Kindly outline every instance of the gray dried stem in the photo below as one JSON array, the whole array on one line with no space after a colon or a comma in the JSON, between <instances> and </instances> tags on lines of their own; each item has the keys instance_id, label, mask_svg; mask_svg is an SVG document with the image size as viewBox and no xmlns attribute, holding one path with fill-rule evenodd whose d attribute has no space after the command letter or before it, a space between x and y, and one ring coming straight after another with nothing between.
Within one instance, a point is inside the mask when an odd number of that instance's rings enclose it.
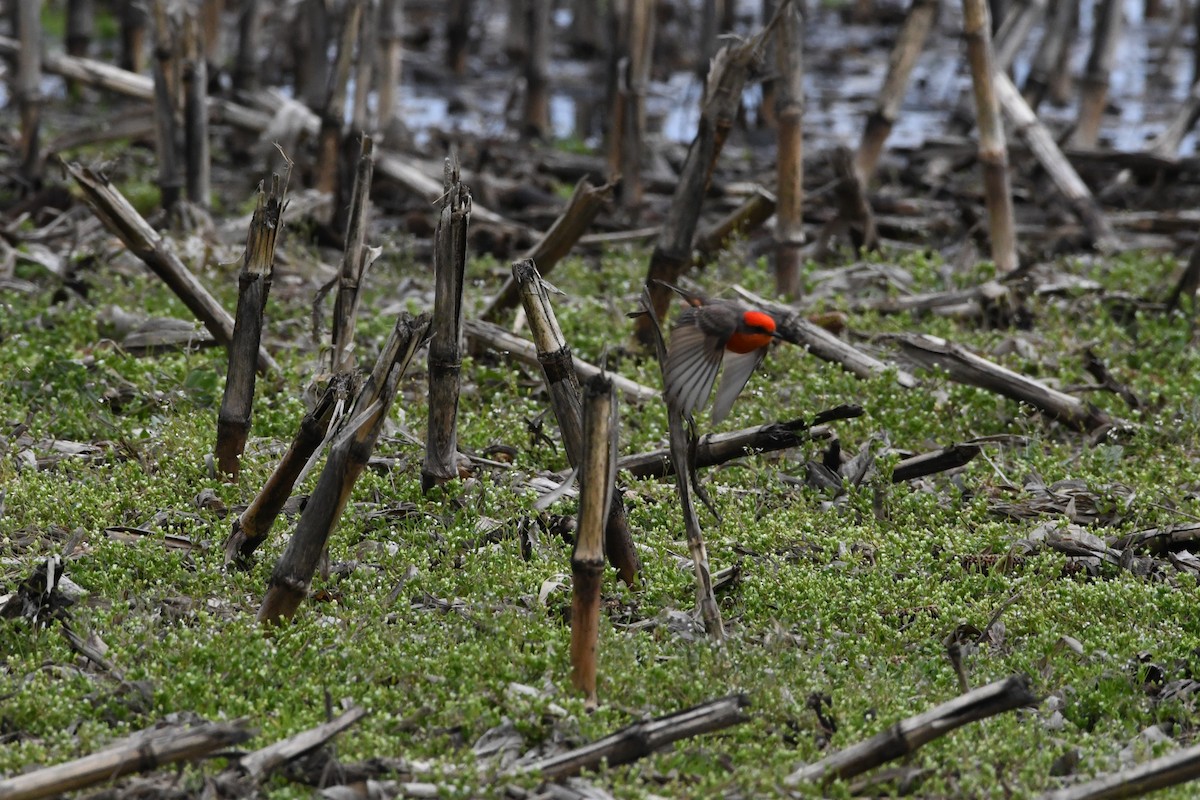
<instances>
[{"instance_id":1,"label":"gray dried stem","mask_svg":"<svg viewBox=\"0 0 1200 800\"><path fill-rule=\"evenodd\" d=\"M170 246L133 207L103 174L74 163L64 163L65 169L81 188L85 201L109 231L121 239L131 253L140 259L160 278L164 281L221 345L228 346L232 340L235 321L181 261ZM278 371L278 365L260 344L257 355L258 370L263 371Z\"/></svg>"},{"instance_id":2,"label":"gray dried stem","mask_svg":"<svg viewBox=\"0 0 1200 800\"><path fill-rule=\"evenodd\" d=\"M708 263L737 236L743 236L760 227L776 213L777 205L777 198L763 187L756 185L741 204L724 216L697 232L693 246L697 266Z\"/></svg>"},{"instance_id":3,"label":"gray dried stem","mask_svg":"<svg viewBox=\"0 0 1200 800\"><path fill-rule=\"evenodd\" d=\"M250 225L238 280L239 293L232 339L229 346L226 383L218 416L215 452L219 470L236 480L239 469L239 458L243 451L250 430L255 386L257 355L261 341L264 313L272 279L277 238L282 225L282 216L290 171L282 178L273 174L269 195L259 186L257 203Z\"/></svg>"},{"instance_id":4,"label":"gray dried stem","mask_svg":"<svg viewBox=\"0 0 1200 800\"><path fill-rule=\"evenodd\" d=\"M1096 147L1104 111L1107 105L1110 76L1115 62L1116 48L1122 32L1123 4L1120 0L1101 0L1094 9L1095 21L1092 47L1081 82L1081 91L1078 120L1069 145L1081 149L1091 149Z\"/></svg>"},{"instance_id":5,"label":"gray dried stem","mask_svg":"<svg viewBox=\"0 0 1200 800\"><path fill-rule=\"evenodd\" d=\"M362 280L370 262L371 254L365 244L366 231L369 221L370 202L369 198L373 172L373 141L369 135L361 136L360 151L352 192L344 247L334 304L332 331L331 372L337 373L354 369L354 361L352 349Z\"/></svg>"},{"instance_id":6,"label":"gray dried stem","mask_svg":"<svg viewBox=\"0 0 1200 800\"><path fill-rule=\"evenodd\" d=\"M350 0L345 6L334 69L320 114L320 130L318 136L318 152L313 184L317 189L336 195L338 187L339 162L344 131L344 111L346 103L346 94L360 27L360 20L365 0Z\"/></svg>"},{"instance_id":7,"label":"gray dried stem","mask_svg":"<svg viewBox=\"0 0 1200 800\"><path fill-rule=\"evenodd\" d=\"M377 122L377 129L385 133L392 130L393 124L397 122L396 101L401 84L403 39L403 0L382 0L378 33L379 39L379 64Z\"/></svg>"},{"instance_id":8,"label":"gray dried stem","mask_svg":"<svg viewBox=\"0 0 1200 800\"><path fill-rule=\"evenodd\" d=\"M995 88L996 69L992 51L989 13L986 0L963 0L964 30L975 98L976 120L979 133L979 158L982 168L988 214L992 256L997 272L1001 274L1010 272L1018 267L1014 216L1005 135Z\"/></svg>"},{"instance_id":9,"label":"gray dried stem","mask_svg":"<svg viewBox=\"0 0 1200 800\"><path fill-rule=\"evenodd\" d=\"M617 194L621 207L631 211L639 208L643 196L642 167L645 130L645 96L649 83L656 26L655 3L651 0L617 0L611 6L616 28L614 51L611 56L612 76L609 137L607 150L609 173L621 176Z\"/></svg>"},{"instance_id":10,"label":"gray dried stem","mask_svg":"<svg viewBox=\"0 0 1200 800\"><path fill-rule=\"evenodd\" d=\"M571 351L558 325L546 288L533 261L529 259L512 264L513 274L519 289L537 351L537 360L543 371L569 464L582 468L585 457L585 442L580 384ZM612 496L605 529L605 550L619 577L629 585L634 585L642 569L629 530L624 506L619 493ZM590 384L599 375L593 375L588 378ZM610 384L614 380L600 372Z\"/></svg>"},{"instance_id":11,"label":"gray dried stem","mask_svg":"<svg viewBox=\"0 0 1200 800\"><path fill-rule=\"evenodd\" d=\"M856 168L864 182L870 182L885 142L897 120L913 69L937 17L940 0L914 0L907 14L889 58L888 71L875 108L867 119L856 157Z\"/></svg>"},{"instance_id":12,"label":"gray dried stem","mask_svg":"<svg viewBox=\"0 0 1200 800\"><path fill-rule=\"evenodd\" d=\"M16 10L18 37L21 43L20 55L17 61L15 90L20 117L20 132L19 147L21 175L31 189L40 184L43 165L40 144L42 93L41 19L40 10L41 3L36 0L21 0Z\"/></svg>"},{"instance_id":13,"label":"gray dried stem","mask_svg":"<svg viewBox=\"0 0 1200 800\"><path fill-rule=\"evenodd\" d=\"M1035 111L1050 92L1059 71L1066 73L1056 79L1070 81L1070 69L1063 69L1065 58L1069 54L1071 35L1077 23L1079 3L1069 2L1057 2L1052 4L1051 15L1046 23L1041 42L1031 64L1030 70L1022 89L1022 94L1031 109Z\"/></svg>"},{"instance_id":14,"label":"gray dried stem","mask_svg":"<svg viewBox=\"0 0 1200 800\"><path fill-rule=\"evenodd\" d=\"M591 710L597 706L596 680L601 587L604 569L604 538L614 493L617 432L617 419L615 393L612 382L600 374L588 381L584 398L584 425L582 458L580 464L580 490L576 538L571 560L573 578L570 657L572 685L585 695L585 706Z\"/></svg>"},{"instance_id":15,"label":"gray dried stem","mask_svg":"<svg viewBox=\"0 0 1200 800\"><path fill-rule=\"evenodd\" d=\"M176 45L177 35L174 22L168 13L167 0L155 0L152 4L155 35L155 55L153 73L156 131L156 155L158 159L158 174L157 181L160 191L162 208L170 210L174 208L182 193L184 182L181 166L180 142L181 68Z\"/></svg>"},{"instance_id":16,"label":"gray dried stem","mask_svg":"<svg viewBox=\"0 0 1200 800\"><path fill-rule=\"evenodd\" d=\"M332 446L315 489L283 554L274 567L266 594L258 613L258 621L263 624L275 624L292 617L308 593L310 583L330 536L348 501L355 482L366 466L396 394L398 383L417 349L428 340L431 326L428 313L415 318L402 314L356 399L351 413L347 415L339 437Z\"/></svg>"},{"instance_id":17,"label":"gray dried stem","mask_svg":"<svg viewBox=\"0 0 1200 800\"><path fill-rule=\"evenodd\" d=\"M549 83L550 55L552 28L552 0L529 0L527 8L528 14L526 28L528 43L524 63L524 75L526 84L522 136L540 139L547 137L550 132L549 104L550 100Z\"/></svg>"},{"instance_id":18,"label":"gray dried stem","mask_svg":"<svg viewBox=\"0 0 1200 800\"><path fill-rule=\"evenodd\" d=\"M775 235L775 265L776 291L792 300L799 295L801 287L802 250L805 240L803 217L803 119L804 109L803 16L798 4L792 3L783 11L778 25L775 52L779 77L775 82L777 129L777 205Z\"/></svg>"},{"instance_id":19,"label":"gray dried stem","mask_svg":"<svg viewBox=\"0 0 1200 800\"><path fill-rule=\"evenodd\" d=\"M1038 800L1119 800L1123 798L1141 797L1161 789L1182 784L1200 778L1200 744L1186 748L1160 757L1139 765L1074 786L1043 794Z\"/></svg>"},{"instance_id":20,"label":"gray dried stem","mask_svg":"<svg viewBox=\"0 0 1200 800\"><path fill-rule=\"evenodd\" d=\"M208 74L203 31L194 14L189 11L184 18L184 57L181 67L181 77L183 94L184 146L186 190L187 198L191 203L207 209L211 201L211 169L207 104Z\"/></svg>"},{"instance_id":21,"label":"gray dried stem","mask_svg":"<svg viewBox=\"0 0 1200 800\"><path fill-rule=\"evenodd\" d=\"M238 43L232 75L234 95L258 89L257 80L259 69L257 54L262 27L262 16L260 12L260 0L242 0L239 10L238 23Z\"/></svg>"},{"instance_id":22,"label":"gray dried stem","mask_svg":"<svg viewBox=\"0 0 1200 800\"><path fill-rule=\"evenodd\" d=\"M444 193L442 206L434 238L435 303L432 341L429 350L429 403L426 454L420 475L423 493L458 477L456 423L460 388L463 278L465 270L467 237L472 205L469 189L461 183L458 166L447 159L444 168Z\"/></svg>"}]
</instances>

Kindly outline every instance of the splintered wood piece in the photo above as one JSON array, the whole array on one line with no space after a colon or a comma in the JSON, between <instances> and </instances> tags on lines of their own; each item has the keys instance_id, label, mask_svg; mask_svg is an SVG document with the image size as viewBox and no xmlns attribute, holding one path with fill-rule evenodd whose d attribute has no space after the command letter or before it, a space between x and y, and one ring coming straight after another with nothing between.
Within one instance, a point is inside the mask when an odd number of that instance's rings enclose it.
<instances>
[{"instance_id":1,"label":"splintered wood piece","mask_svg":"<svg viewBox=\"0 0 1200 800\"><path fill-rule=\"evenodd\" d=\"M930 710L901 721L873 737L796 770L784 780L791 787L803 783L850 778L882 764L913 752L929 742L964 725L1038 702L1025 675L1014 675L961 695Z\"/></svg>"},{"instance_id":2,"label":"splintered wood piece","mask_svg":"<svg viewBox=\"0 0 1200 800\"><path fill-rule=\"evenodd\" d=\"M803 16L798 4L793 3L781 13L775 50L777 69L781 77L775 82L778 157L776 193L778 198L775 233L775 272L777 292L793 300L800 293L803 259L801 251L805 241L803 214L803 113L804 107Z\"/></svg>"},{"instance_id":3,"label":"splintered wood piece","mask_svg":"<svg viewBox=\"0 0 1200 800\"><path fill-rule=\"evenodd\" d=\"M1115 251L1119 244L1102 210L1089 189L1059 148L1050 131L1043 125L1004 71L994 74L996 96L1005 114L1011 122L1017 135L1023 140L1083 224L1094 247L1103 252Z\"/></svg>"},{"instance_id":4,"label":"splintered wood piece","mask_svg":"<svg viewBox=\"0 0 1200 800\"><path fill-rule=\"evenodd\" d=\"M428 426L425 458L420 475L423 493L458 477L456 424L460 387L461 353L460 343L463 335L462 298L467 246L467 232L471 217L472 203L469 189L461 183L458 166L447 158L444 169L444 197L434 240L435 301L432 340L428 353L429 389Z\"/></svg>"},{"instance_id":5,"label":"splintered wood piece","mask_svg":"<svg viewBox=\"0 0 1200 800\"><path fill-rule=\"evenodd\" d=\"M617 419L614 386L605 376L599 374L588 381L584 398L583 452L580 467L580 492L575 544L571 560L573 578L570 655L572 685L585 695L585 708L594 709L597 704L597 657L601 584L603 579L605 527L612 505L616 463Z\"/></svg>"},{"instance_id":6,"label":"splintered wood piece","mask_svg":"<svg viewBox=\"0 0 1200 800\"><path fill-rule=\"evenodd\" d=\"M252 778L258 778L266 775L283 765L300 757L323 745L367 716L367 710L357 706L349 709L334 719L247 754L237 760L237 767Z\"/></svg>"},{"instance_id":7,"label":"splintered wood piece","mask_svg":"<svg viewBox=\"0 0 1200 800\"><path fill-rule=\"evenodd\" d=\"M534 260L542 276L549 273L559 261L567 255L575 244L591 225L602 208L612 197L615 183L610 182L596 188L585 178L580 179L562 212L545 234L519 260ZM517 305L520 300L520 295L515 278L509 277L479 317L485 321L495 322L503 312Z\"/></svg>"},{"instance_id":8,"label":"splintered wood piece","mask_svg":"<svg viewBox=\"0 0 1200 800\"><path fill-rule=\"evenodd\" d=\"M239 296L232 339L228 349L228 362L226 382L218 417L215 453L220 470L236 479L239 469L239 458L243 451L250 430L256 374L256 362L261 340L264 312L272 279L277 237L282 226L282 214L291 169L281 181L278 175L273 176L269 195L259 185L257 204L250 224L239 277Z\"/></svg>"},{"instance_id":9,"label":"splintered wood piece","mask_svg":"<svg viewBox=\"0 0 1200 800\"><path fill-rule=\"evenodd\" d=\"M580 384L570 349L559 327L545 286L532 259L512 264L513 275L518 287L537 350L537 360L544 374L553 409L558 422L569 463L580 468L585 462L585 439ZM620 578L629 585L634 585L641 570L641 565L631 538L623 502L619 493L613 493L605 527L605 549ZM613 383L612 377L600 372L606 381ZM600 376L592 375L588 380L589 384Z\"/></svg>"},{"instance_id":10,"label":"splintered wood piece","mask_svg":"<svg viewBox=\"0 0 1200 800\"><path fill-rule=\"evenodd\" d=\"M694 457L696 448L694 421L687 419L672 403L667 403L670 451L672 462L677 465L687 465L686 469L676 469L676 486L696 582L697 606L704 622L706 633L719 643L723 642L725 634L721 612L715 596L713 581L702 531L691 493L696 482ZM652 300L648 289L644 288L642 293L643 315L651 318L650 326L660 367L665 370L667 359L667 347L652 307Z\"/></svg>"},{"instance_id":11,"label":"splintered wood piece","mask_svg":"<svg viewBox=\"0 0 1200 800\"><path fill-rule=\"evenodd\" d=\"M1010 272L1018 267L1015 229L1006 140L995 88L996 69L992 49L990 16L986 0L963 0L963 28L972 76L979 136L978 156L982 168L988 214L992 257L999 275Z\"/></svg>"},{"instance_id":12,"label":"splintered wood piece","mask_svg":"<svg viewBox=\"0 0 1200 800\"><path fill-rule=\"evenodd\" d=\"M0 796L6 800L29 800L57 795L114 779L130 773L154 769L169 764L201 758L215 751L244 742L255 734L240 722L222 723L206 722L192 726L176 725L146 729L113 744L101 751L64 763L5 779L0 779Z\"/></svg>"},{"instance_id":13,"label":"splintered wood piece","mask_svg":"<svg viewBox=\"0 0 1200 800\"><path fill-rule=\"evenodd\" d=\"M311 580L330 536L348 501L355 482L366 466L395 397L399 381L416 350L428 340L431 330L429 315L424 314L415 319L402 314L356 399L352 411L346 418L339 437L331 447L316 487L283 554L274 567L266 594L258 612L258 621L265 625L281 623L293 615L307 595Z\"/></svg>"},{"instance_id":14,"label":"splintered wood piece","mask_svg":"<svg viewBox=\"0 0 1200 800\"><path fill-rule=\"evenodd\" d=\"M167 284L221 345L228 346L233 338L234 320L181 261L170 246L133 207L103 174L74 163L64 163L64 167L82 190L85 201L108 230L120 238L127 248ZM279 366L260 344L258 351L258 368L262 371L278 371Z\"/></svg>"},{"instance_id":15,"label":"splintered wood piece","mask_svg":"<svg viewBox=\"0 0 1200 800\"><path fill-rule=\"evenodd\" d=\"M364 244L369 217L369 196L373 171L373 141L369 135L361 136L360 153L353 187L343 254L334 304L331 359L331 373L353 370L354 364L352 347L360 296L361 283L372 260L369 250Z\"/></svg>"},{"instance_id":16,"label":"splintered wood piece","mask_svg":"<svg viewBox=\"0 0 1200 800\"><path fill-rule=\"evenodd\" d=\"M1071 427L1088 432L1114 425L1114 420L1101 410L1090 404L1051 388L1043 383L1013 371L986 359L959 345L934 336L919 334L894 334L884 337L899 344L905 356L927 369L943 369L952 380L985 389L1026 404Z\"/></svg>"},{"instance_id":17,"label":"splintered wood piece","mask_svg":"<svg viewBox=\"0 0 1200 800\"><path fill-rule=\"evenodd\" d=\"M607 764L611 767L631 762L651 754L676 741L729 727L747 721L748 717L744 710L750 704L745 694L735 694L706 702L691 708L658 718L634 723L605 738L570 751L517 767L513 772L520 774L535 773L550 782Z\"/></svg>"},{"instance_id":18,"label":"splintered wood piece","mask_svg":"<svg viewBox=\"0 0 1200 800\"><path fill-rule=\"evenodd\" d=\"M897 120L913 69L937 17L940 0L914 0L908 11L889 58L887 75L874 110L868 117L856 156L856 169L864 182L869 182L874 174L884 144Z\"/></svg>"},{"instance_id":19,"label":"splintered wood piece","mask_svg":"<svg viewBox=\"0 0 1200 800\"><path fill-rule=\"evenodd\" d=\"M776 318L778 335L786 341L806 348L815 356L826 361L839 364L847 371L860 378L867 379L892 371L898 384L905 388L915 388L919 382L912 374L894 365L887 364L840 339L825 329L811 322L790 307L763 298L735 284L733 291Z\"/></svg>"},{"instance_id":20,"label":"splintered wood piece","mask_svg":"<svg viewBox=\"0 0 1200 800\"><path fill-rule=\"evenodd\" d=\"M1139 765L1074 786L1045 793L1038 800L1118 800L1122 798L1141 797L1161 789L1182 784L1200 778L1200 745L1195 745Z\"/></svg>"}]
</instances>

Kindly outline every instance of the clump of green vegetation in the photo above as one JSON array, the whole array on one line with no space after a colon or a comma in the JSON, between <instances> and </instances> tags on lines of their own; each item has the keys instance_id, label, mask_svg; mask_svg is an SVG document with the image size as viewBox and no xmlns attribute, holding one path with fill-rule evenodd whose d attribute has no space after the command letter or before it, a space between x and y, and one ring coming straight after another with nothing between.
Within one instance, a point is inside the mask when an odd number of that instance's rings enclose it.
<instances>
[{"instance_id":1,"label":"clump of green vegetation","mask_svg":"<svg viewBox=\"0 0 1200 800\"><path fill-rule=\"evenodd\" d=\"M337 741L339 759L350 761L383 755L425 760L464 796L487 793L493 776L478 771L471 744L505 720L512 721L525 750L553 740L588 741L645 716L665 714L736 690L749 694L751 721L596 777L616 796L770 796L792 770L956 695L960 688L943 640L963 624L989 633L964 659L973 686L1022 671L1047 704L964 728L909 757L927 772L919 791L930 796L1027 795L1059 785L1051 769L1062 755L1078 749L1081 774L1105 772L1155 752L1138 735L1153 724L1177 740L1189 738L1198 721L1193 699L1159 702L1156 682L1194 676L1200 639L1193 575L1149 579L1108 564L1094 574L1064 575L1062 554L1021 547L1040 525L1067 525L1063 514L997 514L1031 499L1030 482L1078 481L1095 501L1101 537L1193 519L1200 480L1200 362L1186 319L1145 312L1115 313L1099 294L1032 300L1036 331L983 330L945 318L853 314L855 334L921 330L965 343L1015 369L1067 386L1087 384L1085 345L1145 401L1135 412L1113 394L1090 392L1087 399L1137 426L1098 444L990 393L927 375L920 391L901 390L889 374L863 382L790 346L776 347L734 408L728 429L814 413L845 402L860 403L866 414L834 426L846 453L883 434L893 447L917 452L977 437L1009 435L957 473L894 486L883 476L835 493L806 485L806 461L821 459L823 443L747 458L702 475L722 519L703 518L713 568L740 565L742 578L720 596L730 638L719 648L680 620L694 609L694 585L671 482L625 480L625 499L645 569L642 587L607 586L600 642L600 710L588 715L568 681L569 542L544 534L532 557L523 560L515 532L519 519L536 516L529 476L567 466L551 420L537 438L533 423L547 406L540 374L489 352L465 362L459 445L471 453L502 443L515 451L512 469L483 469L473 478L422 497L418 474L425 417L423 368L415 361L377 451L397 466L365 472L329 546L333 569L292 623L265 634L253 617L294 520L281 520L250 572L223 572L221 547L231 520L193 501L210 488L232 509L252 499L300 419L315 357L305 344L279 354L285 373L260 384L251 443L237 485L222 484L206 470L225 367L221 349L136 359L101 341L96 308L144 302L151 313L187 317L184 308L153 280L101 272L87 301L0 294L0 417L11 432L1 461L0 586L6 592L78 531L66 574L88 593L69 611L75 631L101 637L124 680L82 664L56 628L0 620L1 774L77 757L176 711L251 720L260 746L324 721L326 699L365 706L371 715ZM653 387L660 384L654 361L625 349L646 254L613 250L596 262L569 258L552 277L567 294L557 313L575 353ZM1125 293L1157 292L1175 266L1170 261L1130 256L1071 268ZM662 446L667 424L662 404L621 402L621 452ZM737 281L767 292L767 268L724 259L699 278L710 288ZM377 264L365 309L387 305L390 288L417 268L400 257ZM308 298L273 296L270 325L304 339ZM468 305L481 304L504 271L483 260L470 265ZM359 364L369 364L392 320L361 314ZM928 256L905 261L920 291L947 288ZM54 439L96 444L92 455L49 460ZM279 798L308 795L276 776L263 791ZM135 543L105 534L112 525L147 530ZM824 730L808 701L815 696L836 728ZM190 539L191 550L167 547L166 534ZM841 787L798 789L814 797ZM1019 334L1030 347L1006 347ZM574 514L568 500L552 511Z\"/></svg>"}]
</instances>

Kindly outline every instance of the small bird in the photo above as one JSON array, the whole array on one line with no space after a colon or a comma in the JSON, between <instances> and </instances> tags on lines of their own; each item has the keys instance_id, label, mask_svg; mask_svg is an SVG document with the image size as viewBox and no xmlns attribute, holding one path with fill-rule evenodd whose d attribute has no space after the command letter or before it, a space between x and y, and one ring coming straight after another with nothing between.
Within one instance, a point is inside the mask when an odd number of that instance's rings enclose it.
<instances>
[{"instance_id":1,"label":"small bird","mask_svg":"<svg viewBox=\"0 0 1200 800\"><path fill-rule=\"evenodd\" d=\"M664 283L683 298L689 305L679 316L672 328L664 376L666 399L671 406L687 416L707 403L720 366L725 365L711 414L714 424L724 419L754 370L764 358L771 340L777 337L776 320L768 313L750 308L737 301L703 298Z\"/></svg>"}]
</instances>

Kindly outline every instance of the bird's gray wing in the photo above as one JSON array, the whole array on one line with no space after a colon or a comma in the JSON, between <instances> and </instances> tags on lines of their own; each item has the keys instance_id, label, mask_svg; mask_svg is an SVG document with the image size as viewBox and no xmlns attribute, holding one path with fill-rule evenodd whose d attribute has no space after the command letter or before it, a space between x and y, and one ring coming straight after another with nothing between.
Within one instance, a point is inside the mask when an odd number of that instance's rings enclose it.
<instances>
[{"instance_id":1,"label":"bird's gray wing","mask_svg":"<svg viewBox=\"0 0 1200 800\"><path fill-rule=\"evenodd\" d=\"M719 339L705 333L697 323L696 309L685 309L672 329L666 364L664 370L664 386L668 403L685 415L693 413L706 402L711 392L717 372L721 364L724 347Z\"/></svg>"},{"instance_id":2,"label":"bird's gray wing","mask_svg":"<svg viewBox=\"0 0 1200 800\"><path fill-rule=\"evenodd\" d=\"M740 354L730 352L725 355L723 372L712 410L711 419L713 423L718 423L725 418L755 369L763 359L768 348L762 347L748 353Z\"/></svg>"}]
</instances>

